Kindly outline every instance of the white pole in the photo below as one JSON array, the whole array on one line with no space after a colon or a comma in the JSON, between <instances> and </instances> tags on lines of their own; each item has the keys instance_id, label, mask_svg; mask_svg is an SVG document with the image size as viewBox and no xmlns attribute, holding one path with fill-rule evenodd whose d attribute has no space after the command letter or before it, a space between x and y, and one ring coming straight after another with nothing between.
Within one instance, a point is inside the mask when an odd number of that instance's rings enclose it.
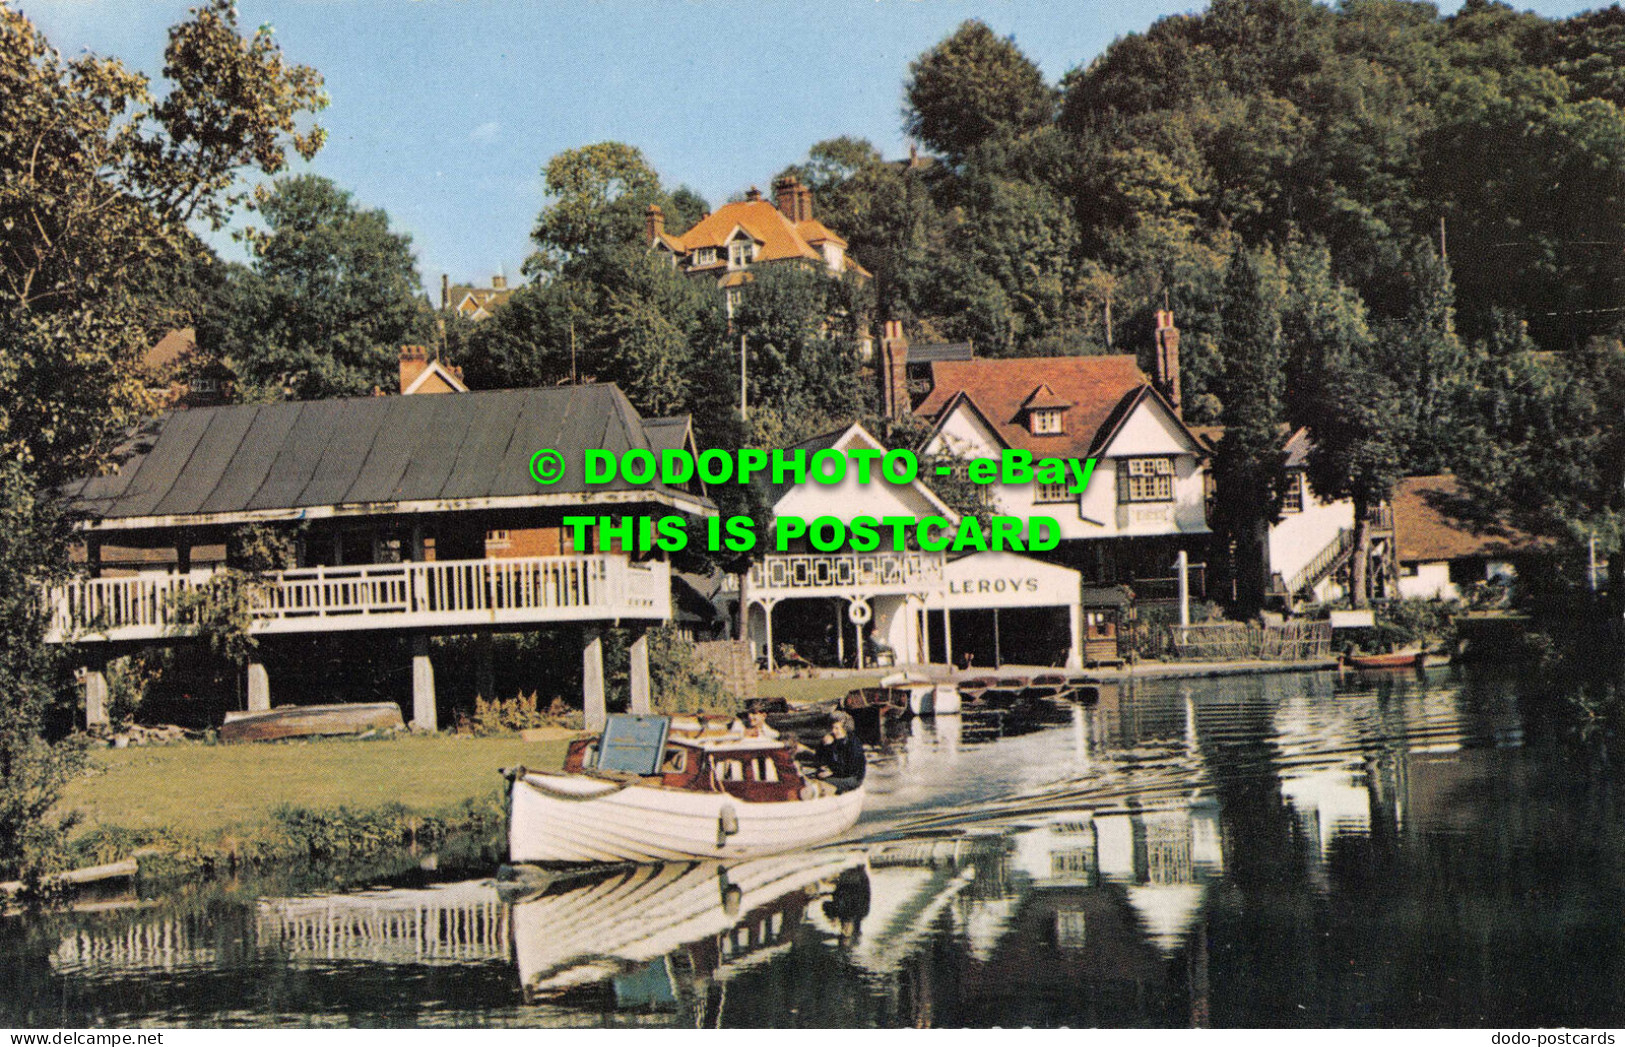
<instances>
[{"instance_id":1,"label":"white pole","mask_svg":"<svg viewBox=\"0 0 1625 1047\"><path fill-rule=\"evenodd\" d=\"M748 421L747 386L747 362L746 337L742 332L741 341L740 392L741 418Z\"/></svg>"},{"instance_id":2,"label":"white pole","mask_svg":"<svg viewBox=\"0 0 1625 1047\"><path fill-rule=\"evenodd\" d=\"M1595 542L1595 533L1593 530L1588 539L1588 582L1589 590L1594 594L1597 590L1597 564Z\"/></svg>"},{"instance_id":3,"label":"white pole","mask_svg":"<svg viewBox=\"0 0 1625 1047\"><path fill-rule=\"evenodd\" d=\"M1178 554L1175 566L1178 572L1180 617L1181 628L1188 628L1190 624L1189 609L1188 554L1186 550L1181 549Z\"/></svg>"}]
</instances>

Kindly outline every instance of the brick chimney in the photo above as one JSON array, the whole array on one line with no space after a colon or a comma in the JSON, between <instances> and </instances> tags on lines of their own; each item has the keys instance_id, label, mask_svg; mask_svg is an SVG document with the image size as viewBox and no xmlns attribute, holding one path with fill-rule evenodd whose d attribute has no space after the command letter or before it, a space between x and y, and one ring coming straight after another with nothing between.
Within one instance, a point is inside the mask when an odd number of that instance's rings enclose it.
<instances>
[{"instance_id":1,"label":"brick chimney","mask_svg":"<svg viewBox=\"0 0 1625 1047\"><path fill-rule=\"evenodd\" d=\"M776 205L779 211L792 223L800 223L812 219L812 190L793 175L786 175L774 183Z\"/></svg>"},{"instance_id":2,"label":"brick chimney","mask_svg":"<svg viewBox=\"0 0 1625 1047\"><path fill-rule=\"evenodd\" d=\"M1179 330L1175 325L1172 310L1158 310L1155 315L1156 320L1155 343L1156 354L1155 369L1155 382L1157 387L1169 401L1177 414L1181 412L1181 397L1179 351Z\"/></svg>"},{"instance_id":3,"label":"brick chimney","mask_svg":"<svg viewBox=\"0 0 1625 1047\"><path fill-rule=\"evenodd\" d=\"M755 202L760 201L762 195L759 189L755 186L751 186L747 191L745 195L747 202Z\"/></svg>"},{"instance_id":4,"label":"brick chimney","mask_svg":"<svg viewBox=\"0 0 1625 1047\"><path fill-rule=\"evenodd\" d=\"M426 348L420 345L402 345L399 357L399 392L403 393L422 373L428 367L428 354Z\"/></svg>"},{"instance_id":5,"label":"brick chimney","mask_svg":"<svg viewBox=\"0 0 1625 1047\"><path fill-rule=\"evenodd\" d=\"M795 222L794 213L796 206L796 192L799 185L798 179L793 175L787 175L773 182L776 208L790 221Z\"/></svg>"},{"instance_id":6,"label":"brick chimney","mask_svg":"<svg viewBox=\"0 0 1625 1047\"><path fill-rule=\"evenodd\" d=\"M492 289L495 291L503 291L507 288L505 275L500 273L492 277Z\"/></svg>"},{"instance_id":7,"label":"brick chimney","mask_svg":"<svg viewBox=\"0 0 1625 1047\"><path fill-rule=\"evenodd\" d=\"M664 218L662 209L657 205L652 204L647 208L646 217L646 238L651 245L657 242L664 233Z\"/></svg>"},{"instance_id":8,"label":"brick chimney","mask_svg":"<svg viewBox=\"0 0 1625 1047\"><path fill-rule=\"evenodd\" d=\"M881 344L880 374L882 385L882 404L884 413L890 417L901 417L910 413L912 407L907 384L907 368L908 342L903 332L902 321L890 320L884 322Z\"/></svg>"}]
</instances>

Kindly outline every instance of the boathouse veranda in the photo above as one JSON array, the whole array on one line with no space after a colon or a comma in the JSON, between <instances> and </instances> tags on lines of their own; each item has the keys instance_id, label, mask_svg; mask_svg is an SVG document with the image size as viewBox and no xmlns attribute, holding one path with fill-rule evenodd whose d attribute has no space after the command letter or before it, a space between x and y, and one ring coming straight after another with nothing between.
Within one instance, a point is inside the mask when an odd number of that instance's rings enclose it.
<instances>
[{"instance_id":1,"label":"boathouse veranda","mask_svg":"<svg viewBox=\"0 0 1625 1047\"><path fill-rule=\"evenodd\" d=\"M218 552L254 525L274 529L291 538L296 564L260 574L249 598L250 633L262 647L330 637L358 661L409 642L413 726L433 731L440 723L430 639L461 634L482 636L566 627L580 630L583 706L590 724L606 713L603 629L630 628L630 697L635 712L651 706L645 630L672 619L670 565L658 555L571 546L563 516L714 515L703 488L582 483L584 451L660 450L673 440L690 441L688 426L642 419L617 386L605 385L226 406L178 411L150 420L134 436L116 472L73 482L64 491L84 540L84 576L46 590L49 641L74 645L82 660L87 724L106 722L108 660L146 648L199 643L199 628L183 608L185 593L206 585L224 569ZM261 654L246 665L246 705L250 712L309 701L308 695L280 693ZM565 467L558 481L544 485L532 477L531 457L544 448L559 451ZM479 677L489 679L490 643L481 641Z\"/></svg>"}]
</instances>

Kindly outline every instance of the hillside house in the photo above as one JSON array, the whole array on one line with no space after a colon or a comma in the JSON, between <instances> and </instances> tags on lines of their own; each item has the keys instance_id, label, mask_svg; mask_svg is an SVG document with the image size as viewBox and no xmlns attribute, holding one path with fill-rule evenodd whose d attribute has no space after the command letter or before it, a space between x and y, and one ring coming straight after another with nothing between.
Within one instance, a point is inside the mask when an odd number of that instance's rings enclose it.
<instances>
[{"instance_id":1,"label":"hillside house","mask_svg":"<svg viewBox=\"0 0 1625 1047\"><path fill-rule=\"evenodd\" d=\"M447 275L443 273L441 289L441 309L453 311L471 320L482 321L491 317L497 308L506 303L512 293L506 282L505 275L499 274L492 277L491 287L481 287L463 284L451 285Z\"/></svg>"},{"instance_id":2,"label":"hillside house","mask_svg":"<svg viewBox=\"0 0 1625 1047\"><path fill-rule=\"evenodd\" d=\"M813 217L812 192L791 175L774 182L775 202L767 202L753 186L744 200L723 205L680 235L667 232L662 208L651 204L646 214L646 237L651 249L668 257L672 265L691 277L712 279L725 292L730 316L754 269L766 265L796 264L818 266L836 278L851 273L866 279L871 275L847 253L848 242Z\"/></svg>"},{"instance_id":3,"label":"hillside house","mask_svg":"<svg viewBox=\"0 0 1625 1047\"><path fill-rule=\"evenodd\" d=\"M694 490L615 483L587 487L580 477L585 450L659 449L687 428L669 422L650 430L617 386L590 386L412 395L201 408L162 415L133 434L129 456L115 473L75 481L64 490L84 540L88 576L48 590L49 639L103 660L147 646L190 642L198 629L175 609L174 597L216 578L220 561L198 562L193 550L225 548L244 524L284 527L296 538L296 564L268 574L252 605L251 633L265 646L328 634L353 635L356 658L367 657L370 636L411 637L412 723L427 730L439 724L428 638L440 634L509 632L568 622L581 628L585 698L589 722L605 713L600 630L613 624L639 629L671 619L670 568L660 557L568 548L564 515L712 515L712 503ZM543 447L560 451L567 466L560 481L543 487L530 477L529 458ZM632 645L633 708L648 708L647 644L641 637ZM269 709L273 685L262 661L248 665L248 708ZM87 720L104 718L105 684L98 662L86 666ZM493 557L492 534L536 531L552 540ZM403 357L403 378L425 361Z\"/></svg>"}]
</instances>

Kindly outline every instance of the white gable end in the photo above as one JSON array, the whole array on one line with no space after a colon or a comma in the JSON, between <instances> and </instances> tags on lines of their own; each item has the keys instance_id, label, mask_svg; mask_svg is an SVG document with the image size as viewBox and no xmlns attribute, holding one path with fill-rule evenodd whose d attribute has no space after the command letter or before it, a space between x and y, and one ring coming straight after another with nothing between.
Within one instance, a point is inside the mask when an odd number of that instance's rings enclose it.
<instances>
[{"instance_id":1,"label":"white gable end","mask_svg":"<svg viewBox=\"0 0 1625 1047\"><path fill-rule=\"evenodd\" d=\"M958 516L918 480L908 485L894 485L881 480L880 463L877 458L872 464L871 483L859 483L856 463L848 460L846 477L841 483L832 485L809 482L798 485L786 492L773 507L777 516L795 516L810 520L825 515L848 521L860 516L870 516L878 519L888 516L942 516L957 522ZM859 425L852 425L832 447L844 453L854 450L872 450L884 452L885 448Z\"/></svg>"},{"instance_id":2,"label":"white gable end","mask_svg":"<svg viewBox=\"0 0 1625 1047\"><path fill-rule=\"evenodd\" d=\"M1108 446L1099 454L1103 457L1127 457L1159 455L1197 454L1200 450L1159 400L1152 396L1147 396L1137 404Z\"/></svg>"}]
</instances>

